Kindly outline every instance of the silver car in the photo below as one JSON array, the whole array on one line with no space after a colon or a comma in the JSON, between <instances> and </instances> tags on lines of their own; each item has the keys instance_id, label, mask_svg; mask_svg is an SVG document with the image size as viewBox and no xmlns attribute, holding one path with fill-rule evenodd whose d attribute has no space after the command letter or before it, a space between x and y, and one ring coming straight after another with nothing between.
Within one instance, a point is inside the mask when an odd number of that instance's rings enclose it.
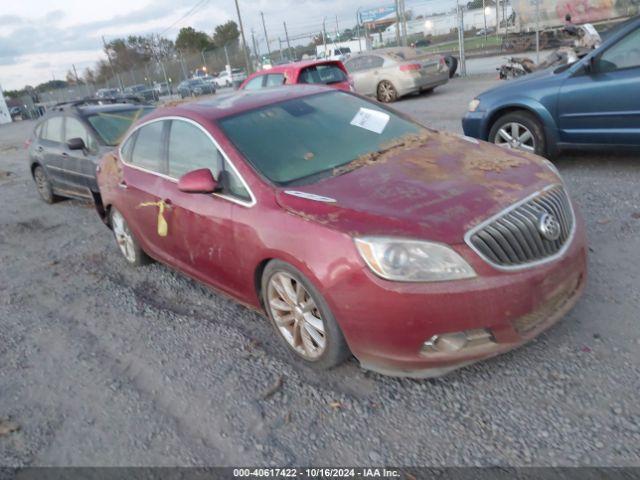
<instances>
[{"instance_id":1,"label":"silver car","mask_svg":"<svg viewBox=\"0 0 640 480\"><path fill-rule=\"evenodd\" d=\"M387 103L392 102L405 95L423 91L431 91L436 87L447 83L449 77L448 70L443 56L426 53L419 49L405 47L380 49L355 55L343 62L352 78L356 92L364 95L375 96L379 101Z\"/></svg>"}]
</instances>

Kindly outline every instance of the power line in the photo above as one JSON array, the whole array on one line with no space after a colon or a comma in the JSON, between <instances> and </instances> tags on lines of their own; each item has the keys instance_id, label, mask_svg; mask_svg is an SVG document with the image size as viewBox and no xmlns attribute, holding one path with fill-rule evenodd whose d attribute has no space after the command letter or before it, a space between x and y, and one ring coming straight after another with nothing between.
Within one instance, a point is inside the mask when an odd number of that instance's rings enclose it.
<instances>
[{"instance_id":1,"label":"power line","mask_svg":"<svg viewBox=\"0 0 640 480\"><path fill-rule=\"evenodd\" d=\"M162 35L173 28L176 25L183 20L192 15L199 9L206 5L210 0L200 0L185 14L173 23L168 27L162 31L161 31L159 35Z\"/></svg>"}]
</instances>

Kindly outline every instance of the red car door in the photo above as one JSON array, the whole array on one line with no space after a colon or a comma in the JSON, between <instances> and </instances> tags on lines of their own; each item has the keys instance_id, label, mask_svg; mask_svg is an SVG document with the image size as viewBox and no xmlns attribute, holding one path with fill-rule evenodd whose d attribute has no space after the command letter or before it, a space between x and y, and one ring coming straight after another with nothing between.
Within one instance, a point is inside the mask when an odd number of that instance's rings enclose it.
<instances>
[{"instance_id":1,"label":"red car door","mask_svg":"<svg viewBox=\"0 0 640 480\"><path fill-rule=\"evenodd\" d=\"M225 160L212 138L203 127L193 121L173 119L171 123L168 138L168 175L175 180L167 184L163 194L171 209L167 249L176 264L190 274L201 280L232 293L238 290L237 267L229 259L237 256L239 247L234 240L233 210L236 205L223 195L213 194L186 193L179 191L177 181L183 174L197 169L210 168L215 179L220 180L220 172L224 169Z\"/></svg>"},{"instance_id":2,"label":"red car door","mask_svg":"<svg viewBox=\"0 0 640 480\"><path fill-rule=\"evenodd\" d=\"M165 201L167 192L173 190L167 186L174 184L166 175L165 131L168 127L169 121L153 121L142 126L123 144L121 160L123 164L121 180L118 186L121 205L115 205L121 211L134 234L146 252L152 256L166 262L171 263L167 251L167 229L162 227L170 222L171 210Z\"/></svg>"}]
</instances>

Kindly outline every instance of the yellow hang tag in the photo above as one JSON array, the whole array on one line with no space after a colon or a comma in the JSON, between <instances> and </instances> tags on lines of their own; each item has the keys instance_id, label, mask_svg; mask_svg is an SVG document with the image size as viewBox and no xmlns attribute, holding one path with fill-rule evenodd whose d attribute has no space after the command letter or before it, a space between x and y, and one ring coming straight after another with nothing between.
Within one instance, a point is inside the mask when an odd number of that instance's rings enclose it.
<instances>
[{"instance_id":1,"label":"yellow hang tag","mask_svg":"<svg viewBox=\"0 0 640 480\"><path fill-rule=\"evenodd\" d=\"M158 206L157 232L160 237L166 237L168 234L168 224L165 218L164 219L165 202L161 200L157 202L145 202L138 205L138 207Z\"/></svg>"},{"instance_id":2,"label":"yellow hang tag","mask_svg":"<svg viewBox=\"0 0 640 480\"><path fill-rule=\"evenodd\" d=\"M164 212L165 202L159 202L159 204L157 226L158 235L161 237L166 237L168 233L168 225L164 217Z\"/></svg>"}]
</instances>

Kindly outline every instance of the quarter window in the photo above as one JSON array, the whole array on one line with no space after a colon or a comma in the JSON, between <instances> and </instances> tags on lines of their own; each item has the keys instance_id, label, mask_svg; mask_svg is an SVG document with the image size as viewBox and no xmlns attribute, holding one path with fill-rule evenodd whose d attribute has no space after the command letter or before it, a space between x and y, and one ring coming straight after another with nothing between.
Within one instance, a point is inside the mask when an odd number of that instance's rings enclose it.
<instances>
[{"instance_id":1,"label":"quarter window","mask_svg":"<svg viewBox=\"0 0 640 480\"><path fill-rule=\"evenodd\" d=\"M640 67L640 29L638 29L628 35L603 53L599 62L599 70L605 72L631 68Z\"/></svg>"},{"instance_id":2,"label":"quarter window","mask_svg":"<svg viewBox=\"0 0 640 480\"><path fill-rule=\"evenodd\" d=\"M244 87L245 90L254 90L261 89L263 85L264 75L262 75L254 78L249 81Z\"/></svg>"},{"instance_id":3,"label":"quarter window","mask_svg":"<svg viewBox=\"0 0 640 480\"><path fill-rule=\"evenodd\" d=\"M130 156L130 161L133 165L141 167L155 172L164 173L162 154L162 135L163 127L165 122L161 121L156 121L142 127L138 130L133 150Z\"/></svg>"},{"instance_id":4,"label":"quarter window","mask_svg":"<svg viewBox=\"0 0 640 480\"><path fill-rule=\"evenodd\" d=\"M57 116L51 118L47 121L43 127L42 134L43 139L55 142L62 143L62 136L63 116Z\"/></svg>"},{"instance_id":5,"label":"quarter window","mask_svg":"<svg viewBox=\"0 0 640 480\"><path fill-rule=\"evenodd\" d=\"M284 74L279 73L281 74L268 74L267 76L266 83L265 87L270 87L279 86L284 84Z\"/></svg>"}]
</instances>

